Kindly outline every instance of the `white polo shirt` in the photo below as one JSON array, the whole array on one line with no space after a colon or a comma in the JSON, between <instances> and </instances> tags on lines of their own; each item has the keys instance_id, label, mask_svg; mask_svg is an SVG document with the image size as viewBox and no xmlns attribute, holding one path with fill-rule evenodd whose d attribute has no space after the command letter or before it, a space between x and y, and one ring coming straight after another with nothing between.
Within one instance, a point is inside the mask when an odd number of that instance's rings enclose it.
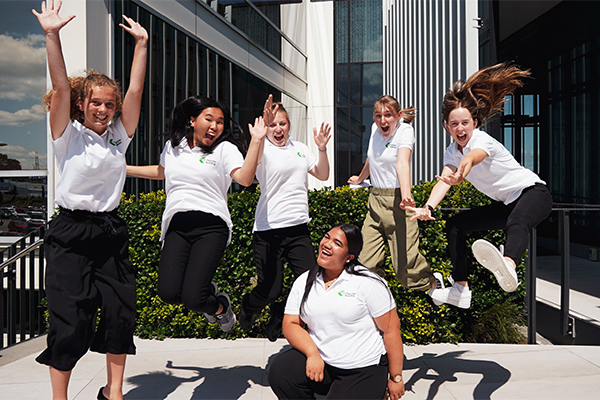
<instances>
[{"instance_id":1,"label":"white polo shirt","mask_svg":"<svg viewBox=\"0 0 600 400\"><path fill-rule=\"evenodd\" d=\"M384 136L375 123L372 126L367 156L368 156L371 186L379 188L387 188L392 189L400 187L396 169L399 148L409 148L412 152L415 140L414 131L412 126L400 120L394 132L388 137Z\"/></svg>"},{"instance_id":2,"label":"white polo shirt","mask_svg":"<svg viewBox=\"0 0 600 400\"><path fill-rule=\"evenodd\" d=\"M485 132L475 128L471 138L465 146L462 153L458 149L455 141L449 145L444 156L444 165L450 165L457 168L464 157L473 149L481 149L488 154L481 163L472 167L466 178L471 183L480 191L494 200L509 204L517 199L524 189L539 183L546 184L534 172L520 165L505 147Z\"/></svg>"},{"instance_id":3,"label":"white polo shirt","mask_svg":"<svg viewBox=\"0 0 600 400\"><path fill-rule=\"evenodd\" d=\"M212 154L207 154L200 147L190 148L185 137L176 148L172 148L170 140L166 143L160 158L160 165L164 166L166 194L166 204L162 220L161 240L163 241L173 215L178 212L193 211L200 211L218 216L226 223L230 230L230 239L232 224L227 204L227 192L232 180L230 175L233 170L242 166L244 161L243 156L235 145L227 141L220 143L214 150Z\"/></svg>"},{"instance_id":4,"label":"white polo shirt","mask_svg":"<svg viewBox=\"0 0 600 400\"><path fill-rule=\"evenodd\" d=\"M304 312L300 314L300 304L304 293L308 272L304 273L297 278L292 287L286 305L285 314L299 315L309 328L309 334L316 345L324 362L335 367L346 369L359 368L379 364L380 356L386 353L382 335L375 323L374 319L383 315L397 306L385 282L376 274L359 265L359 271L374 278L350 274L344 271L327 291L321 275L317 277L304 306Z\"/></svg>"},{"instance_id":5,"label":"white polo shirt","mask_svg":"<svg viewBox=\"0 0 600 400\"><path fill-rule=\"evenodd\" d=\"M287 143L283 147L276 146L269 141L265 141L262 159L256 170L256 175L260 185L260 196L255 213L255 220L253 231L262 231L299 225L310 222L308 210L308 183L307 174L315 167L317 160L315 156L309 152L306 145L288 138Z\"/></svg>"},{"instance_id":6,"label":"white polo shirt","mask_svg":"<svg viewBox=\"0 0 600 400\"><path fill-rule=\"evenodd\" d=\"M103 134L99 135L76 121L69 123L61 137L52 141L60 176L56 189L55 202L61 207L72 210L84 210L94 212L102 212L111 211L117 208L119 204L126 176L126 166L125 153L131 140L122 124L120 118L109 124Z\"/></svg>"}]
</instances>

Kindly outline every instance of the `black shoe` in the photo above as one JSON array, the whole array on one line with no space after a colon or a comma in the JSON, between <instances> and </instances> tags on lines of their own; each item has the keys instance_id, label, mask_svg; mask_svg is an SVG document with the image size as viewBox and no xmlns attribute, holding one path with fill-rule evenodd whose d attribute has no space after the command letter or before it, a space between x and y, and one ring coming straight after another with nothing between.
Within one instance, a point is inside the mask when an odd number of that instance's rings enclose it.
<instances>
[{"instance_id":1,"label":"black shoe","mask_svg":"<svg viewBox=\"0 0 600 400\"><path fill-rule=\"evenodd\" d=\"M247 314L244 310L243 305L239 308L241 309L239 315L238 313L237 319L242 330L245 332L249 331L251 329L253 320L253 314Z\"/></svg>"},{"instance_id":2,"label":"black shoe","mask_svg":"<svg viewBox=\"0 0 600 400\"><path fill-rule=\"evenodd\" d=\"M280 337L281 333L283 316L284 309L282 303L275 303L271 305L271 317L267 325L266 331L267 337L269 341L274 342Z\"/></svg>"},{"instance_id":3,"label":"black shoe","mask_svg":"<svg viewBox=\"0 0 600 400\"><path fill-rule=\"evenodd\" d=\"M109 400L108 398L103 395L103 391L104 387L101 387L98 393L97 398L99 400Z\"/></svg>"}]
</instances>

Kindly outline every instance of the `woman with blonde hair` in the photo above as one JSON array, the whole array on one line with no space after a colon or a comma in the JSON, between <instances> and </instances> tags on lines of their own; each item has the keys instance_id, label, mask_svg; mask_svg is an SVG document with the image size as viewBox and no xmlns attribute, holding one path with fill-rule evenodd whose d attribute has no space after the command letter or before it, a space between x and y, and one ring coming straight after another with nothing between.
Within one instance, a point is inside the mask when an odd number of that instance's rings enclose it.
<instances>
[{"instance_id":1,"label":"woman with blonde hair","mask_svg":"<svg viewBox=\"0 0 600 400\"><path fill-rule=\"evenodd\" d=\"M370 269L375 270L383 276L382 266L385 258L384 245L388 245L397 279L405 288L427 291L441 283L441 274L432 275L427 259L419 252L418 222L410 220L412 214L405 211L407 207L415 205L411 192L410 159L415 141L413 128L410 124L415 118L416 111L414 107L402 109L394 97L386 95L378 99L374 106L373 121L366 162L360 174L349 179L349 184L360 184L369 176L372 187L368 203L368 211L362 229L364 246L359 256L359 262Z\"/></svg>"},{"instance_id":2,"label":"woman with blonde hair","mask_svg":"<svg viewBox=\"0 0 600 400\"><path fill-rule=\"evenodd\" d=\"M478 262L493 273L502 289L508 292L516 290L519 284L516 269L527 249L530 230L549 215L552 205L552 198L543 180L535 173L521 166L504 146L478 128L496 112L501 109L505 97L523 85L522 80L529 77L529 72L507 63L502 63L478 71L466 81L458 80L444 96L442 111L444 128L455 141L447 148L444 158L444 166L436 184L423 208L411 208L415 213L414 219L433 220L432 212L445 196L450 187L467 179L480 191L494 200L492 204L462 212L449 219L446 224L449 251L453 267L453 287L435 290L430 294L434 301L446 303L462 308L470 308L472 294L468 286L468 274L466 232L482 230L505 229L507 238L503 252L483 239L477 240L471 248Z\"/></svg>"}]
</instances>

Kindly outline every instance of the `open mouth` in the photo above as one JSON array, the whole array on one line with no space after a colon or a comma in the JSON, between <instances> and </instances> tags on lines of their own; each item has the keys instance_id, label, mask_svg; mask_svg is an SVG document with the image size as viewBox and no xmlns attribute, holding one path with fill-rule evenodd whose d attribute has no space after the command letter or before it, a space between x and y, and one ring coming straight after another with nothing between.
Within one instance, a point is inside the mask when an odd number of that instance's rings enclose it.
<instances>
[{"instance_id":1,"label":"open mouth","mask_svg":"<svg viewBox=\"0 0 600 400\"><path fill-rule=\"evenodd\" d=\"M389 126L383 126L381 127L380 128L380 129L384 134L388 132L389 130Z\"/></svg>"},{"instance_id":2,"label":"open mouth","mask_svg":"<svg viewBox=\"0 0 600 400\"><path fill-rule=\"evenodd\" d=\"M104 122L108 117L107 115L100 115L96 114L95 117L97 119L100 121Z\"/></svg>"},{"instance_id":3,"label":"open mouth","mask_svg":"<svg viewBox=\"0 0 600 400\"><path fill-rule=\"evenodd\" d=\"M210 142L214 140L216 135L215 134L211 132L207 132L205 135L206 140Z\"/></svg>"},{"instance_id":4,"label":"open mouth","mask_svg":"<svg viewBox=\"0 0 600 400\"><path fill-rule=\"evenodd\" d=\"M284 134L275 134L273 137L275 142L279 143L283 143L284 141Z\"/></svg>"}]
</instances>

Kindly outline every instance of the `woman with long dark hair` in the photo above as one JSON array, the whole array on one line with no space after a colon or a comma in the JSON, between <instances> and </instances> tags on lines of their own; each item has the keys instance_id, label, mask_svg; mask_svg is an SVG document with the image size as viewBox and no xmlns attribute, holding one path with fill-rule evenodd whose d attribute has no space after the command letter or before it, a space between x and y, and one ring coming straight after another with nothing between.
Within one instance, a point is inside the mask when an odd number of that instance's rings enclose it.
<instances>
[{"instance_id":1,"label":"woman with long dark hair","mask_svg":"<svg viewBox=\"0 0 600 400\"><path fill-rule=\"evenodd\" d=\"M161 238L164 242L159 265L158 284L158 294L167 303L184 305L191 310L204 313L210 323L218 323L224 332L232 331L236 321L228 294L218 292L218 287L212 280L231 236L232 221L227 206L227 191L233 178L242 186L249 186L253 181L258 157L267 131L262 117L256 118L254 126L250 125L251 141L245 160L242 154L243 146L233 135L229 110L212 99L194 96L179 103L172 111L168 128L169 139L165 145L159 165L147 166L127 166L127 174L142 178L166 180L166 206L163 214Z\"/></svg>"},{"instance_id":2,"label":"woman with long dark hair","mask_svg":"<svg viewBox=\"0 0 600 400\"><path fill-rule=\"evenodd\" d=\"M424 207L411 209L416 213L413 219L433 220L432 212L445 196L451 186L459 183L466 179L480 191L494 200L492 204L461 212L448 220L446 224L449 251L453 267L453 287L433 290L430 295L434 301L446 303L465 309L470 307L472 294L468 286L468 274L466 233L472 231L498 229L505 229L507 237L504 253L483 239L477 240L471 248L478 262L493 273L502 289L508 292L516 290L519 284L516 269L527 249L530 230L547 217L551 211L552 199L544 181L536 174L520 165L503 145L478 128L502 107L505 97L523 85L522 81L529 73L505 62L478 71L466 81L458 80L444 96L442 111L444 128L454 141L445 152L443 170Z\"/></svg>"},{"instance_id":3,"label":"woman with long dark hair","mask_svg":"<svg viewBox=\"0 0 600 400\"><path fill-rule=\"evenodd\" d=\"M385 281L380 277L358 263L357 259L362 247L362 235L354 225L341 224L328 231L321 241L316 266L303 274L295 281L287 301L283 323L284 335L293 348L276 357L268 368L268 379L272 389L279 399L314 399L315 394L325 395L329 398L358 399L383 399L387 391L391 399L399 399L404 393L404 385L402 377L403 361L403 348L396 305Z\"/></svg>"}]
</instances>

